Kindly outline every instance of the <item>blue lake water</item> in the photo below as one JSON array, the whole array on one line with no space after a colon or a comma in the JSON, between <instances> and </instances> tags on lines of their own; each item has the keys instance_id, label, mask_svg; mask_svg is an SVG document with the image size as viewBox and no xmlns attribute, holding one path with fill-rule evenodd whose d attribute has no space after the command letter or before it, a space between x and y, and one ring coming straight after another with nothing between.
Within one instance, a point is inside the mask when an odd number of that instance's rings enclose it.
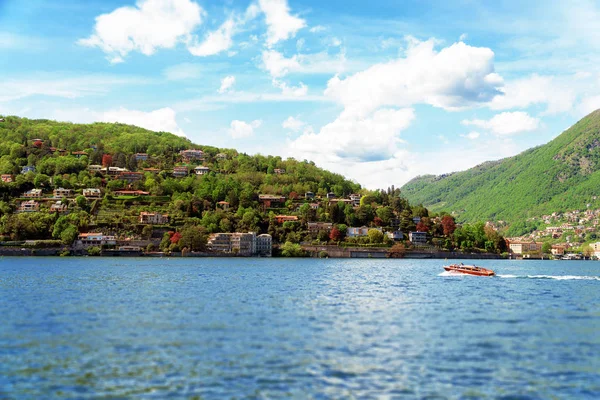
<instances>
[{"instance_id":1,"label":"blue lake water","mask_svg":"<svg viewBox=\"0 0 600 400\"><path fill-rule=\"evenodd\" d=\"M500 277L445 276L442 271L443 260L197 259L1 258L0 267L0 398L193 398L210 399L277 398L522 399L600 399L600 261L482 261L477 264L494 269Z\"/></svg>"}]
</instances>

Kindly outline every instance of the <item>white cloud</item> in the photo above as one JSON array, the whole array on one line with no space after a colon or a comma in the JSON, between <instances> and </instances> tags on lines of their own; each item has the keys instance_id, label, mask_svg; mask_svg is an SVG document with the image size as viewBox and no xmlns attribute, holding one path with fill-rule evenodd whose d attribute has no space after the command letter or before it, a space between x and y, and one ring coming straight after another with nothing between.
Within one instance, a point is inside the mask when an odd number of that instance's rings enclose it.
<instances>
[{"instance_id":1,"label":"white cloud","mask_svg":"<svg viewBox=\"0 0 600 400\"><path fill-rule=\"evenodd\" d=\"M228 19L215 31L209 33L201 44L189 46L188 49L192 55L199 56L206 56L215 55L227 50L233 45L232 37L236 28L236 24L233 19Z\"/></svg>"},{"instance_id":2,"label":"white cloud","mask_svg":"<svg viewBox=\"0 0 600 400\"><path fill-rule=\"evenodd\" d=\"M493 58L495 54L488 48L473 47L460 42L445 48L438 52L434 50L435 40L420 42L413 38L409 38L409 47L405 56L393 61L374 65L345 79L336 76L328 82L325 94L343 104L348 112L364 116L382 106L406 107L415 104L427 104L449 110L459 109L488 102L499 93L498 89L503 83L502 78L494 72Z\"/></svg>"},{"instance_id":3,"label":"white cloud","mask_svg":"<svg viewBox=\"0 0 600 400\"><path fill-rule=\"evenodd\" d=\"M331 39L331 46L336 47L338 47L342 45L342 41L339 38L335 37Z\"/></svg>"},{"instance_id":4,"label":"white cloud","mask_svg":"<svg viewBox=\"0 0 600 400\"><path fill-rule=\"evenodd\" d=\"M139 126L151 130L169 132L179 136L185 137L185 133L178 125L176 121L176 113L172 108L167 107L149 112L145 112L136 110L131 110L124 108L117 110L105 112L101 115L100 121L109 122L117 122Z\"/></svg>"},{"instance_id":5,"label":"white cloud","mask_svg":"<svg viewBox=\"0 0 600 400\"><path fill-rule=\"evenodd\" d=\"M99 48L106 53L111 63L122 62L127 54L133 51L138 51L146 55L151 55L159 48L173 48L177 44L189 41L191 34L202 22L203 10L196 2L189 0L138 0L134 7L126 6L118 8L110 13L97 16L94 32L89 38L78 40L79 45Z\"/></svg>"},{"instance_id":6,"label":"white cloud","mask_svg":"<svg viewBox=\"0 0 600 400\"><path fill-rule=\"evenodd\" d=\"M592 96L583 98L578 108L581 115L586 115L590 113L599 109L600 109L600 95L596 95L598 96Z\"/></svg>"},{"instance_id":7,"label":"white cloud","mask_svg":"<svg viewBox=\"0 0 600 400\"><path fill-rule=\"evenodd\" d=\"M0 82L0 102L10 101L37 95L67 98L72 99L92 95L100 95L108 93L112 87L122 87L128 85L142 84L149 81L140 78L134 77L107 75L87 75L76 77L70 77L58 76L54 74L36 74L38 78L12 79L5 79Z\"/></svg>"},{"instance_id":8,"label":"white cloud","mask_svg":"<svg viewBox=\"0 0 600 400\"><path fill-rule=\"evenodd\" d=\"M185 138L185 134L176 121L176 113L172 108L167 107L147 112L122 108L105 111L95 111L88 108L66 109L56 109L49 111L44 111L50 113L53 119L78 123L106 122L111 123L115 122L134 125L154 131L160 131L169 132ZM37 118L48 116L36 114L31 115Z\"/></svg>"},{"instance_id":9,"label":"white cloud","mask_svg":"<svg viewBox=\"0 0 600 400\"><path fill-rule=\"evenodd\" d=\"M259 120L255 120L249 123L244 121L237 120L233 120L230 125L229 133L232 138L236 139L249 137L254 134L254 130L260 127L263 121Z\"/></svg>"},{"instance_id":10,"label":"white cloud","mask_svg":"<svg viewBox=\"0 0 600 400\"><path fill-rule=\"evenodd\" d=\"M289 116L282 124L283 129L288 129L294 132L299 132L306 124L302 121L292 116Z\"/></svg>"},{"instance_id":11,"label":"white cloud","mask_svg":"<svg viewBox=\"0 0 600 400\"><path fill-rule=\"evenodd\" d=\"M326 125L317 133L304 133L290 144L290 149L295 153L300 153L302 158L322 160L333 162L345 159L350 159L356 162L381 161L390 158L398 149L400 141L399 133L408 127L415 117L414 110L410 108L397 110L391 109L384 109L374 112L372 116L365 118L356 117L345 114L340 115L335 121Z\"/></svg>"},{"instance_id":12,"label":"white cloud","mask_svg":"<svg viewBox=\"0 0 600 400\"><path fill-rule=\"evenodd\" d=\"M273 78L280 78L291 73L309 74L341 73L346 70L346 60L345 55L342 51L336 56L330 56L327 52L323 52L310 54L299 54L295 55L290 58L286 58L282 53L274 50L267 50L262 52L262 66Z\"/></svg>"},{"instance_id":13,"label":"white cloud","mask_svg":"<svg viewBox=\"0 0 600 400\"><path fill-rule=\"evenodd\" d=\"M271 47L280 41L283 41L295 36L296 32L305 27L306 27L306 21L296 16L291 15L287 0L259 0L258 5L265 15L267 27L267 46Z\"/></svg>"},{"instance_id":14,"label":"white cloud","mask_svg":"<svg viewBox=\"0 0 600 400\"><path fill-rule=\"evenodd\" d=\"M231 90L232 88L235 83L235 76L225 76L221 81L221 85L218 91L220 93L224 93Z\"/></svg>"},{"instance_id":15,"label":"white cloud","mask_svg":"<svg viewBox=\"0 0 600 400\"><path fill-rule=\"evenodd\" d=\"M184 63L172 66L165 69L163 73L167 80L185 80L199 78L201 75L202 69L201 65L197 64L187 63Z\"/></svg>"},{"instance_id":16,"label":"white cloud","mask_svg":"<svg viewBox=\"0 0 600 400\"><path fill-rule=\"evenodd\" d=\"M501 90L503 94L496 96L490 104L490 108L497 110L501 110L530 107L530 105L543 104L547 105L546 114L552 114L570 111L572 108L576 98L575 90L567 83L561 83L554 77L534 74L529 77L516 80L506 83L505 87Z\"/></svg>"},{"instance_id":17,"label":"white cloud","mask_svg":"<svg viewBox=\"0 0 600 400\"><path fill-rule=\"evenodd\" d=\"M474 126L488 130L497 135L510 135L524 132L535 131L540 126L540 120L529 116L526 112L504 112L494 116L489 120L482 120L478 119L472 120L463 120L461 124L468 126Z\"/></svg>"},{"instance_id":18,"label":"white cloud","mask_svg":"<svg viewBox=\"0 0 600 400\"><path fill-rule=\"evenodd\" d=\"M276 93L254 92L235 91L230 93L226 96L218 95L202 96L202 97L185 100L176 103L174 107L178 112L197 111L210 111L224 108L224 104L242 104L265 103L270 103L275 104L283 102L314 102L323 103L331 100L321 95L309 95L299 96L286 92Z\"/></svg>"},{"instance_id":19,"label":"white cloud","mask_svg":"<svg viewBox=\"0 0 600 400\"><path fill-rule=\"evenodd\" d=\"M480 137L480 133L476 131L472 131L467 134L461 135L459 136L464 137L471 140L474 140Z\"/></svg>"},{"instance_id":20,"label":"white cloud","mask_svg":"<svg viewBox=\"0 0 600 400\"><path fill-rule=\"evenodd\" d=\"M297 39L296 46L297 51L301 51L305 44L305 39L302 38L298 40Z\"/></svg>"},{"instance_id":21,"label":"white cloud","mask_svg":"<svg viewBox=\"0 0 600 400\"><path fill-rule=\"evenodd\" d=\"M459 38L460 43L461 42L463 42L468 38L468 34L466 33L462 33Z\"/></svg>"},{"instance_id":22,"label":"white cloud","mask_svg":"<svg viewBox=\"0 0 600 400\"><path fill-rule=\"evenodd\" d=\"M325 31L327 29L324 26L318 25L309 29L310 32L313 33L317 33Z\"/></svg>"},{"instance_id":23,"label":"white cloud","mask_svg":"<svg viewBox=\"0 0 600 400\"><path fill-rule=\"evenodd\" d=\"M288 86L288 84L282 81L273 78L272 84L277 88L281 89L283 95L288 96L299 97L306 96L308 92L308 87L304 83L300 82L298 86Z\"/></svg>"}]
</instances>

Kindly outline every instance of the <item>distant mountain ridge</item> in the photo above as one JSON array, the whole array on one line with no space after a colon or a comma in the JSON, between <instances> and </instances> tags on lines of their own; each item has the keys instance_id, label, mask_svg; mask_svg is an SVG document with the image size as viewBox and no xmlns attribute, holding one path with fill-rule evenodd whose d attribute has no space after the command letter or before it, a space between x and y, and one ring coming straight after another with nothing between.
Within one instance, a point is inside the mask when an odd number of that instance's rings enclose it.
<instances>
[{"instance_id":1,"label":"distant mountain ridge","mask_svg":"<svg viewBox=\"0 0 600 400\"><path fill-rule=\"evenodd\" d=\"M454 213L460 221L492 220L497 221L501 220L511 223L521 222L528 218L558 211L584 209L588 206L600 205L600 129L600 110L596 110L579 121L577 123L547 144L529 149L515 156L497 161L486 162L468 170L437 176L429 175L416 177L401 188L403 195L413 204L422 204L433 211L445 211Z\"/></svg>"}]
</instances>

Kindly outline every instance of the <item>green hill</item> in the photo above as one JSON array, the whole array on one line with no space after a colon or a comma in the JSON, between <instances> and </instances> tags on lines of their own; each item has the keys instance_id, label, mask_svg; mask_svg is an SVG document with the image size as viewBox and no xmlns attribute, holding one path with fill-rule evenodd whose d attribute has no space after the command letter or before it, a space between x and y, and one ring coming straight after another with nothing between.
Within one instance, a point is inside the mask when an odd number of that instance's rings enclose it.
<instances>
[{"instance_id":1,"label":"green hill","mask_svg":"<svg viewBox=\"0 0 600 400\"><path fill-rule=\"evenodd\" d=\"M511 224L524 224L527 218L557 212L578 209L585 209L588 203L595 205L600 201L595 197L600 195L600 109L584 118L550 142L545 145L530 149L516 156L493 162L487 162L465 171L439 176L420 176L410 181L401 188L403 194L411 203L422 204L434 211L445 211L453 213L458 216L458 220L467 222L481 220L505 221Z\"/></svg>"}]
</instances>

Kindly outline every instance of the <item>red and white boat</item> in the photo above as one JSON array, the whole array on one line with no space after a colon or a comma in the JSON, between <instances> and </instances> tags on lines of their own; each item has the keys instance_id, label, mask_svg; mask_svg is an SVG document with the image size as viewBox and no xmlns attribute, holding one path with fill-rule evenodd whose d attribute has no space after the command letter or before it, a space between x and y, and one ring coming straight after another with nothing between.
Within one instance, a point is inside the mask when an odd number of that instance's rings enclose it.
<instances>
[{"instance_id":1,"label":"red and white boat","mask_svg":"<svg viewBox=\"0 0 600 400\"><path fill-rule=\"evenodd\" d=\"M459 264L453 264L443 267L446 271L459 273L480 276L494 276L495 272L492 270L479 267L472 265L465 265L461 263Z\"/></svg>"}]
</instances>

